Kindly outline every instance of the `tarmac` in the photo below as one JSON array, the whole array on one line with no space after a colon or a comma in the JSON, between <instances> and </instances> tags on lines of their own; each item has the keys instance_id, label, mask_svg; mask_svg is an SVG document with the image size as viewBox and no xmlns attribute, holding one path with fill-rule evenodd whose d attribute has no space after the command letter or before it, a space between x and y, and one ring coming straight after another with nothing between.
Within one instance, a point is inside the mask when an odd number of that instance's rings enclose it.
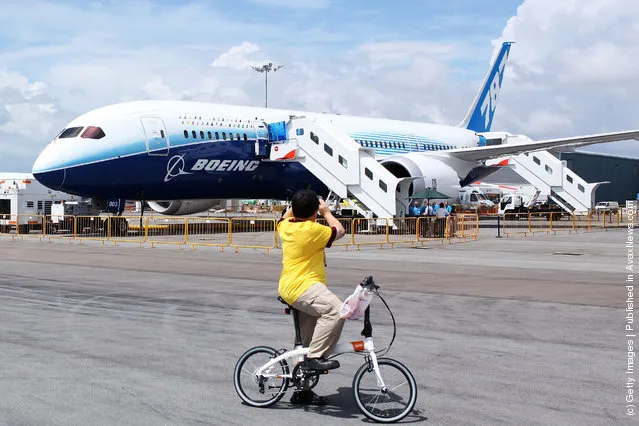
<instances>
[{"instance_id":1,"label":"tarmac","mask_svg":"<svg viewBox=\"0 0 639 426\"><path fill-rule=\"evenodd\" d=\"M269 254L251 250L220 252L218 248L184 249L168 246L154 248L1 240L0 243L0 425L276 425L299 424L310 425L361 424L366 418L356 409L351 392L352 377L363 360L355 355L340 356L341 368L322 377L315 391L330 398L328 407L291 406L288 395L272 409L246 407L234 391L232 375L237 358L248 348L259 345L292 348L292 318L283 314L283 307L275 298L282 257L277 249ZM419 387L416 408L404 422L438 425L481 424L564 424L597 425L630 422L624 413L626 352L624 332L626 233L618 230L502 239L486 234L476 241L442 246L327 250L329 286L344 299L366 275L373 275L397 320L397 338L388 356L404 363L413 372ZM387 345L393 330L383 303L372 301L374 335L378 347ZM348 321L343 334L345 339L358 340L362 322Z\"/></svg>"}]
</instances>

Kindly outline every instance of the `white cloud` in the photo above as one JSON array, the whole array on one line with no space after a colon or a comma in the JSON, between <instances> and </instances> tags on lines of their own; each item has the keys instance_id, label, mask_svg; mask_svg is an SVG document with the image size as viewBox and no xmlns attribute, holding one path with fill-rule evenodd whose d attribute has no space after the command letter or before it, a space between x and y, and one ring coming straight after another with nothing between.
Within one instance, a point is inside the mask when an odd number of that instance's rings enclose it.
<instances>
[{"instance_id":1,"label":"white cloud","mask_svg":"<svg viewBox=\"0 0 639 426\"><path fill-rule=\"evenodd\" d=\"M225 67L238 70L249 68L252 65L256 65L260 62L253 60L249 60L247 57L256 52L260 52L260 46L246 41L239 45L231 47L228 51L223 53L216 58L211 65L214 67Z\"/></svg>"},{"instance_id":2,"label":"white cloud","mask_svg":"<svg viewBox=\"0 0 639 426\"><path fill-rule=\"evenodd\" d=\"M52 133L58 129L61 113L58 102L48 92L47 86L42 82L37 81L31 82L25 77L17 73L6 71L0 68L0 103L3 107L0 116L0 133L6 133L20 136L20 145L34 147L37 143L50 138ZM11 141L0 141L8 147ZM6 148L1 151L6 152Z\"/></svg>"},{"instance_id":3,"label":"white cloud","mask_svg":"<svg viewBox=\"0 0 639 426\"><path fill-rule=\"evenodd\" d=\"M493 41L496 46L503 40L515 41L494 125L538 138L621 130L638 128L636 118L639 114L636 98L639 94L639 28L636 23L639 13L639 3L621 0L556 1L552 0L525 0L517 11L517 15L509 20L500 39ZM628 147L634 146L634 156L639 158L639 141L623 144L606 144L605 152L615 151L615 146L628 155Z\"/></svg>"}]
</instances>

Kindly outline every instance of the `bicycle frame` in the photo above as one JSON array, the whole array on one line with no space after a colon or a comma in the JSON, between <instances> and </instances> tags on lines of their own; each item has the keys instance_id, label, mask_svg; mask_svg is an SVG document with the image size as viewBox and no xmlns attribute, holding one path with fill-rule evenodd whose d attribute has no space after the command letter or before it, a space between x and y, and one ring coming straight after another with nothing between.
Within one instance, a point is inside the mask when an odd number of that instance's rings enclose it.
<instances>
[{"instance_id":1,"label":"bicycle frame","mask_svg":"<svg viewBox=\"0 0 639 426\"><path fill-rule=\"evenodd\" d=\"M385 390L386 387L380 372L374 347L373 337L369 337L362 341L345 342L341 342L336 345L332 356L348 353L354 353L363 355L368 358L370 364L371 364L376 377L379 388ZM303 361L304 357L309 351L309 347L298 347L298 348L288 351L278 356L259 368L254 374L256 378L264 377L265 378L282 378L293 379L292 371L286 374L268 374L269 370L283 360L294 360L293 365Z\"/></svg>"},{"instance_id":2,"label":"bicycle frame","mask_svg":"<svg viewBox=\"0 0 639 426\"><path fill-rule=\"evenodd\" d=\"M372 334L372 326L370 322L370 307L368 307L365 312L363 336L364 334L364 340L348 342L339 342L334 349L331 357L347 353L352 353L364 355L375 373L378 386L382 391L386 391L386 387L380 372ZM306 347L302 347L299 337L299 325L296 311L295 313L296 339L296 345L295 349L283 353L257 369L254 374L257 380L261 377L268 378L284 378L293 379L292 371L286 374L269 374L270 369L281 361L286 360L291 360L292 366L304 360L304 356L308 354L310 348Z\"/></svg>"}]
</instances>

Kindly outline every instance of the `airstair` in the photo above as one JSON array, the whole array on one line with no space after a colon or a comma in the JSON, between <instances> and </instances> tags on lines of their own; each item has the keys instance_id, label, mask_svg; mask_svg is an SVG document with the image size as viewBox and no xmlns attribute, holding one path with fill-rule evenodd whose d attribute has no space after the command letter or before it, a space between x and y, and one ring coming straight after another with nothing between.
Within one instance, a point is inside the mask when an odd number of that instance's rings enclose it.
<instances>
[{"instance_id":1,"label":"airstair","mask_svg":"<svg viewBox=\"0 0 639 426\"><path fill-rule=\"evenodd\" d=\"M536 151L508 157L510 166L521 176L554 201L565 210L571 213L578 211L587 211L593 208L596 188L603 183L608 182L588 183L566 166L566 162L560 160L547 151Z\"/></svg>"},{"instance_id":2,"label":"airstair","mask_svg":"<svg viewBox=\"0 0 639 426\"><path fill-rule=\"evenodd\" d=\"M317 119L304 117L293 116L286 122L268 124L271 145L270 154L270 161L298 161L327 186L333 193L342 198L354 197L380 218L388 218L406 214L407 208L408 182L404 183L404 179L397 178L376 160L374 150L362 147L346 133L327 124L320 123Z\"/></svg>"}]
</instances>

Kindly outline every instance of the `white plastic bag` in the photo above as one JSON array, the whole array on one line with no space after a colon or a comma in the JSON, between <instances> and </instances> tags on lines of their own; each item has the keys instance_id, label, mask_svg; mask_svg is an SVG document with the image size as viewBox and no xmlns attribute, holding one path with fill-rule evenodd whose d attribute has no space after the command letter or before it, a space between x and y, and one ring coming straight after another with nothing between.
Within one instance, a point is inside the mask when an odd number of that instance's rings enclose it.
<instances>
[{"instance_id":1,"label":"white plastic bag","mask_svg":"<svg viewBox=\"0 0 639 426\"><path fill-rule=\"evenodd\" d=\"M362 316L363 316L366 309L370 304L373 297L372 291L363 287L362 285L358 285L355 290L343 303L340 310L340 314L341 318L353 320L357 319Z\"/></svg>"}]
</instances>

